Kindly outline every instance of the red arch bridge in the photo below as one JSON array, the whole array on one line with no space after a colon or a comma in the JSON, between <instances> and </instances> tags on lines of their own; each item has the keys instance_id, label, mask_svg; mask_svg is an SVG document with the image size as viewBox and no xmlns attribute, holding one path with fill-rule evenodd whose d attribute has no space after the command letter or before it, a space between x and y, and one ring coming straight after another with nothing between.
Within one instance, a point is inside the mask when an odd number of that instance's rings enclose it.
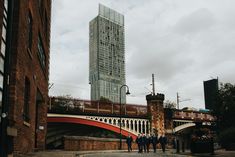
<instances>
[{"instance_id":1,"label":"red arch bridge","mask_svg":"<svg viewBox=\"0 0 235 157\"><path fill-rule=\"evenodd\" d=\"M58 147L62 145L62 139L64 135L75 135L81 130L76 126L85 126L89 127L90 131L92 132L94 128L98 128L110 131L114 133L120 134L120 105L118 104L103 103L84 100L72 99L56 98L52 98L51 104L48 110L48 120L47 145L50 147ZM138 105L128 104L123 106L121 110L121 122L122 127L121 135L126 136L129 134L135 139L139 133L144 133L146 134L151 132L149 117L147 115L147 105ZM208 113L201 112L195 111L183 111L179 110L165 109L165 127L166 133L174 133L179 132L187 128L195 126L195 122L201 122L205 125L209 125L215 120L213 116Z\"/></svg>"}]
</instances>

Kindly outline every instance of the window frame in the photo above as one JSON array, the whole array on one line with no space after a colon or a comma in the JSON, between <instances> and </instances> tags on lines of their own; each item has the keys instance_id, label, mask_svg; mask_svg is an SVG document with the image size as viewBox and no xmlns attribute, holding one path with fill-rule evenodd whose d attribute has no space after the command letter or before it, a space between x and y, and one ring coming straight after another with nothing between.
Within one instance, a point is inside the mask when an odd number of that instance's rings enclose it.
<instances>
[{"instance_id":1,"label":"window frame","mask_svg":"<svg viewBox=\"0 0 235 157\"><path fill-rule=\"evenodd\" d=\"M43 70L46 70L46 63L47 65L46 60L46 55L42 39L40 34L39 32L38 39L37 47L38 51L37 49L38 52L37 53L39 60L41 66Z\"/></svg>"},{"instance_id":2,"label":"window frame","mask_svg":"<svg viewBox=\"0 0 235 157\"><path fill-rule=\"evenodd\" d=\"M27 38L27 46L30 51L31 51L33 42L33 20L32 15L30 10L28 11L27 22L27 30L28 28L27 33L28 37Z\"/></svg>"}]
</instances>

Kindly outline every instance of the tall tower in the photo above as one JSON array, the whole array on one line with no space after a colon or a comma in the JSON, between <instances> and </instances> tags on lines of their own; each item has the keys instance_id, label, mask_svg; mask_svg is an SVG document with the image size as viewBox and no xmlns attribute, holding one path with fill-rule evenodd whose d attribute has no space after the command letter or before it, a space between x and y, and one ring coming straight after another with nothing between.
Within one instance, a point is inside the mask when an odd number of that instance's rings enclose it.
<instances>
[{"instance_id":1,"label":"tall tower","mask_svg":"<svg viewBox=\"0 0 235 157\"><path fill-rule=\"evenodd\" d=\"M89 50L90 56L89 61L89 81L91 85L91 100L98 100L102 97L106 98L114 102L119 102L119 98L120 88L125 82L125 53L124 30L124 16L121 14L103 5L99 4L99 12L98 16L93 19L90 23L89 30ZM122 91L121 99L124 104L126 101L126 96L124 91Z\"/></svg>"},{"instance_id":2,"label":"tall tower","mask_svg":"<svg viewBox=\"0 0 235 157\"><path fill-rule=\"evenodd\" d=\"M217 79L213 79L202 82L204 83L204 92L205 104L205 108L208 109L213 110L215 106L216 101L216 97L218 93L218 77Z\"/></svg>"}]
</instances>

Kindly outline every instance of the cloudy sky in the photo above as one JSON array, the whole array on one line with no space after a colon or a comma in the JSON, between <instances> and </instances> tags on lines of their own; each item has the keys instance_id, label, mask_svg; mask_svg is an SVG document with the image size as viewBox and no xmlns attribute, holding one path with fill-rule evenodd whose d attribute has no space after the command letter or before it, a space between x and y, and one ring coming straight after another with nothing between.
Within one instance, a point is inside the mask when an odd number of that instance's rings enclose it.
<instances>
[{"instance_id":1,"label":"cloudy sky","mask_svg":"<svg viewBox=\"0 0 235 157\"><path fill-rule=\"evenodd\" d=\"M127 97L127 102L137 104L146 104L145 95L150 93L151 88L151 74L155 73L155 82L157 91L165 94L166 100L176 102L176 93L179 92L180 100L191 99L180 103L180 108L187 106L199 108L204 108L204 104L203 81L213 78L219 77L219 82L226 82L235 83L235 75L234 71L235 67L235 0L121 0L54 0L52 9L51 40L50 73L50 82L55 84L50 90L50 95L70 95L77 98L84 99L90 99L90 85L88 84L89 64L89 40L88 35L89 29L89 22L98 15L98 4L101 3L125 15L126 72L126 82L130 89L131 95Z\"/></svg>"}]
</instances>

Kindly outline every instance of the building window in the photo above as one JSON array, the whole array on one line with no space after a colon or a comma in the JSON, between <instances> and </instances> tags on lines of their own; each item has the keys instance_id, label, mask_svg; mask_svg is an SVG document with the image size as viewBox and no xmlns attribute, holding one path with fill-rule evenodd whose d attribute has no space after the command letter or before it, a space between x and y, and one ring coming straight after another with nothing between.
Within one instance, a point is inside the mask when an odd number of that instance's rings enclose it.
<instances>
[{"instance_id":1,"label":"building window","mask_svg":"<svg viewBox=\"0 0 235 157\"><path fill-rule=\"evenodd\" d=\"M29 111L30 97L30 82L28 78L26 76L25 81L24 96L24 104L23 113L23 117L24 121L29 122L30 118L29 117Z\"/></svg>"},{"instance_id":2,"label":"building window","mask_svg":"<svg viewBox=\"0 0 235 157\"><path fill-rule=\"evenodd\" d=\"M4 74L4 60L2 56L0 56L0 74Z\"/></svg>"},{"instance_id":3,"label":"building window","mask_svg":"<svg viewBox=\"0 0 235 157\"><path fill-rule=\"evenodd\" d=\"M42 40L39 34L38 41L38 55L40 63L43 69L45 69L46 65L46 58L43 46Z\"/></svg>"},{"instance_id":4,"label":"building window","mask_svg":"<svg viewBox=\"0 0 235 157\"><path fill-rule=\"evenodd\" d=\"M5 42L6 40L6 27L3 23L2 28L2 37Z\"/></svg>"},{"instance_id":5,"label":"building window","mask_svg":"<svg viewBox=\"0 0 235 157\"><path fill-rule=\"evenodd\" d=\"M1 46L1 53L4 57L5 55L6 46L5 43L2 39Z\"/></svg>"},{"instance_id":6,"label":"building window","mask_svg":"<svg viewBox=\"0 0 235 157\"><path fill-rule=\"evenodd\" d=\"M0 110L1 112L2 104L2 94L3 94L1 89L0 91ZM0 77L1 77L1 76L0 75Z\"/></svg>"},{"instance_id":7,"label":"building window","mask_svg":"<svg viewBox=\"0 0 235 157\"><path fill-rule=\"evenodd\" d=\"M28 24L27 22L28 28L28 47L31 51L32 45L32 41L33 31L32 33L33 29L32 24L33 26L32 20L32 16L29 10L28 15L28 21L27 19Z\"/></svg>"},{"instance_id":8,"label":"building window","mask_svg":"<svg viewBox=\"0 0 235 157\"><path fill-rule=\"evenodd\" d=\"M8 0L4 0L4 6L7 11L8 8Z\"/></svg>"},{"instance_id":9,"label":"building window","mask_svg":"<svg viewBox=\"0 0 235 157\"><path fill-rule=\"evenodd\" d=\"M0 90L2 91L3 90L3 86L4 76L1 72L0 75Z\"/></svg>"}]
</instances>

